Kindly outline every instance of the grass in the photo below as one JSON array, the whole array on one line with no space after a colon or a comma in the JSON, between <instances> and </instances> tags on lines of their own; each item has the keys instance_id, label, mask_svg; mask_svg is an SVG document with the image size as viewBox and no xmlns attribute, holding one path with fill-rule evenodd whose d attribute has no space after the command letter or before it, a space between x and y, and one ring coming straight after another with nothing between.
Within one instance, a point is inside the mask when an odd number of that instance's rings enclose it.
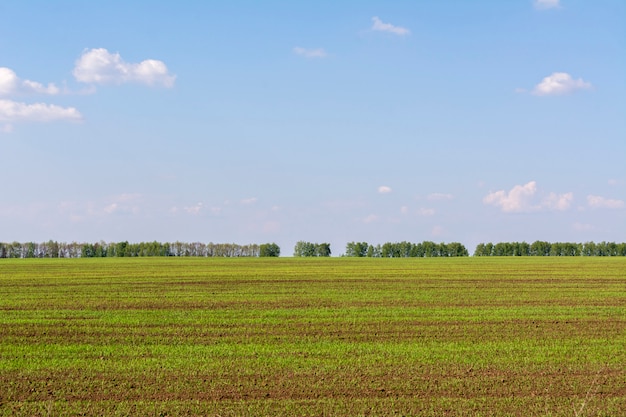
<instances>
[{"instance_id":1,"label":"grass","mask_svg":"<svg viewBox=\"0 0 626 417\"><path fill-rule=\"evenodd\" d=\"M616 416L626 408L626 258L282 259L280 259L107 258L64 260L1 260L0 265L0 415L193 415L238 416L471 415Z\"/></svg>"}]
</instances>

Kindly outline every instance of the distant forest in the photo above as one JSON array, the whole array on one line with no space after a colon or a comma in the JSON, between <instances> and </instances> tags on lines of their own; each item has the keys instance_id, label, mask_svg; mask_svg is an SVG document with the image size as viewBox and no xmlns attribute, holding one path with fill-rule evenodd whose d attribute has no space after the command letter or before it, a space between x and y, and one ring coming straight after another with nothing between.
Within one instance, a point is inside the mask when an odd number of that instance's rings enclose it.
<instances>
[{"instance_id":1,"label":"distant forest","mask_svg":"<svg viewBox=\"0 0 626 417\"><path fill-rule=\"evenodd\" d=\"M163 243L155 241L151 242L131 243L127 241L110 243L103 242L93 243L69 243L50 241L42 243L28 242L0 243L0 258L79 258L102 257L164 257L168 256L181 257L274 257L280 256L280 247L274 243L240 245L232 243L210 243L206 244L198 242L188 243L183 242Z\"/></svg>"},{"instance_id":2,"label":"distant forest","mask_svg":"<svg viewBox=\"0 0 626 417\"><path fill-rule=\"evenodd\" d=\"M576 243L560 242L552 243L544 241L536 241L531 244L524 242L509 242L478 244L474 252L474 256L626 256L626 243L603 242L597 243L592 242L580 243Z\"/></svg>"},{"instance_id":3,"label":"distant forest","mask_svg":"<svg viewBox=\"0 0 626 417\"><path fill-rule=\"evenodd\" d=\"M128 241L107 243L102 241L97 243L66 243L51 240L43 243L27 242L0 243L0 258L80 258L105 257L279 257L281 252L280 247L274 243L240 245L232 243L219 243L151 242L129 243ZM479 243L472 256L626 256L626 243L603 242L597 243L592 242L580 243L536 241L530 244L522 242ZM414 243L403 241L373 245L366 242L348 242L343 257L401 258L450 257L466 257L470 255L465 246L459 242L437 243L429 241ZM331 253L330 244L299 241L294 248L293 257L329 257Z\"/></svg>"},{"instance_id":4,"label":"distant forest","mask_svg":"<svg viewBox=\"0 0 626 417\"><path fill-rule=\"evenodd\" d=\"M626 243L603 242L597 243L592 242L580 243L536 241L530 244L521 242L479 243L472 256L626 256ZM371 245L365 242L351 242L347 244L344 256L353 257L436 257L454 257L469 256L468 250L459 242L445 243L438 243L425 241L417 244L408 242L393 243L389 242L382 245Z\"/></svg>"}]
</instances>

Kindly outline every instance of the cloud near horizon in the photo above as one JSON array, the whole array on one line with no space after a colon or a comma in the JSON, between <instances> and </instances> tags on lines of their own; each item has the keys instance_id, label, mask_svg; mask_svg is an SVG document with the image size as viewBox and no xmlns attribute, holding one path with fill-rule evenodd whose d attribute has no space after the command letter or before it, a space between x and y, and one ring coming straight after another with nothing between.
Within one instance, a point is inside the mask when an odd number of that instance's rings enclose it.
<instances>
[{"instance_id":1,"label":"cloud near horizon","mask_svg":"<svg viewBox=\"0 0 626 417\"><path fill-rule=\"evenodd\" d=\"M240 199L240 203L244 205L249 205L254 204L259 200L255 197L251 197L249 198L245 198L241 200Z\"/></svg>"},{"instance_id":2,"label":"cloud near horizon","mask_svg":"<svg viewBox=\"0 0 626 417\"><path fill-rule=\"evenodd\" d=\"M160 85L166 87L173 87L176 76L169 73L167 66L160 60L149 59L136 63L130 63L123 60L119 53L110 53L106 48L94 48L89 50L85 50L81 56L76 62L74 67L73 74L77 81L85 83L98 84L120 84L134 82L149 85L149 86Z\"/></svg>"},{"instance_id":3,"label":"cloud near horizon","mask_svg":"<svg viewBox=\"0 0 626 417\"><path fill-rule=\"evenodd\" d=\"M599 196L592 195L588 195L587 198L588 205L593 208L602 208L615 209L624 208L626 205L623 200L613 199L609 199Z\"/></svg>"},{"instance_id":4,"label":"cloud near horizon","mask_svg":"<svg viewBox=\"0 0 626 417\"><path fill-rule=\"evenodd\" d=\"M380 18L376 16L372 17L373 24L371 29L375 31L387 32L390 33L401 36L410 35L410 30L406 28L387 23L382 22Z\"/></svg>"},{"instance_id":5,"label":"cloud near horizon","mask_svg":"<svg viewBox=\"0 0 626 417\"><path fill-rule=\"evenodd\" d=\"M507 192L503 190L490 193L483 198L483 203L487 205L493 205L500 208L502 212L509 213L513 213L534 212L546 209L549 210L563 211L569 209L573 200L573 193L557 194L552 192L546 197L537 203L535 197L537 193L537 186L535 181L531 181L523 185L517 185Z\"/></svg>"}]
</instances>

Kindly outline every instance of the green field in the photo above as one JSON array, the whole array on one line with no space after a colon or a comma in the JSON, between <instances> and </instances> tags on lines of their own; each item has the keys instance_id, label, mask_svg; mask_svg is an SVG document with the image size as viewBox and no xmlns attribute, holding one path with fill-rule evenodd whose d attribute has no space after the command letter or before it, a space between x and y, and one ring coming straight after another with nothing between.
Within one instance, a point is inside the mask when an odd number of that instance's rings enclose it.
<instances>
[{"instance_id":1,"label":"green field","mask_svg":"<svg viewBox=\"0 0 626 417\"><path fill-rule=\"evenodd\" d=\"M626 409L626 258L517 258L357 259L258 258L254 259L150 258L23 260L0 260L0 415L55 416L75 415L344 416L434 415L441 416L620 416Z\"/></svg>"}]
</instances>

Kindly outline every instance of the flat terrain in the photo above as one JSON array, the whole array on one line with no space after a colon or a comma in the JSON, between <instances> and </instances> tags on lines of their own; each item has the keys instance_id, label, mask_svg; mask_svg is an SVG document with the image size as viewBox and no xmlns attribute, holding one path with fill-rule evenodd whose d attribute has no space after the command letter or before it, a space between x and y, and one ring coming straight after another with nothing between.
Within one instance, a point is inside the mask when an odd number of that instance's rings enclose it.
<instances>
[{"instance_id":1,"label":"flat terrain","mask_svg":"<svg viewBox=\"0 0 626 417\"><path fill-rule=\"evenodd\" d=\"M343 259L233 259L163 258L43 260L0 260L0 415L57 416L76 415L341 416L371 415L504 416L620 416L626 409L626 258L506 258Z\"/></svg>"}]
</instances>

